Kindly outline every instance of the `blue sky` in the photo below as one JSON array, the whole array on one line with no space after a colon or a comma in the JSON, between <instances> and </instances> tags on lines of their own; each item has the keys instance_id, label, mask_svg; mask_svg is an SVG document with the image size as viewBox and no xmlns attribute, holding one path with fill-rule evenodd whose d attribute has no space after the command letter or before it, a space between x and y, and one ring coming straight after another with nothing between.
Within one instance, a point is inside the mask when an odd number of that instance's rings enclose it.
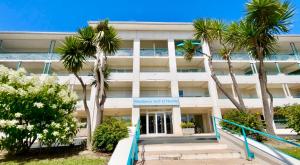
<instances>
[{"instance_id":1,"label":"blue sky","mask_svg":"<svg viewBox=\"0 0 300 165\"><path fill-rule=\"evenodd\" d=\"M0 31L75 31L79 28L87 25L87 21L103 19L107 18L112 21L149 21L180 22L190 22L196 18L207 17L222 19L228 22L238 20L243 16L245 9L245 4L246 0L171 0L102 0L84 0L86 1L75 0L0 0ZM300 0L291 0L296 9L296 14L293 19L294 23L290 34L300 34Z\"/></svg>"}]
</instances>

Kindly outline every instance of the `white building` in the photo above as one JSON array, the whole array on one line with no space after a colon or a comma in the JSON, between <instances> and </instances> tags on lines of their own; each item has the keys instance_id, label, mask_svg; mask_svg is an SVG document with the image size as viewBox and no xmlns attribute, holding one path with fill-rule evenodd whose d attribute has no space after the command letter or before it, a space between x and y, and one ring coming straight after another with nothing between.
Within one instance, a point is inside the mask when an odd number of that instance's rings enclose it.
<instances>
[{"instance_id":1,"label":"white building","mask_svg":"<svg viewBox=\"0 0 300 165\"><path fill-rule=\"evenodd\" d=\"M136 22L110 22L118 31L122 41L121 49L113 56L108 57L108 63L112 71L109 81L109 89L104 112L105 117L110 116L119 117L135 124L140 117L142 127L141 132L148 135L177 134L181 134L181 121L194 121L196 125L196 133L209 133L213 132L211 117L213 115L218 117L235 107L217 88L210 75L207 58L198 53L190 63L183 58L183 53L176 49L177 45L184 40L193 38L193 27L191 23ZM0 64L15 69L23 67L30 73L42 75L56 74L62 83L69 83L71 88L77 92L80 97L82 94L80 84L74 76L64 69L63 65L59 60L59 55L55 53L55 49L65 37L75 33L51 32L0 32ZM288 35L290 36L279 36L279 45L278 49L280 53L272 56L265 62L268 75L268 86L274 96L274 106L296 103L300 103L300 61L297 49L300 49L300 36ZM257 62L250 57L246 52L236 52L231 59L246 106L251 112L263 114L257 71ZM214 54L214 68L221 82L231 94L235 96L226 62ZM85 65L80 75L84 76L84 81L89 82L92 78L92 68L94 61L90 59ZM285 128L275 120L276 133L280 135L291 134L291 130ZM205 42L202 47L203 53L212 54L218 53L218 45L213 45L213 49L209 50ZM85 116L81 100L78 104L78 118L84 120ZM92 85L88 89L88 99L92 102L95 90ZM89 22L92 27L98 22ZM95 120L94 114L91 119ZM90 104L91 109L95 108Z\"/></svg>"}]
</instances>

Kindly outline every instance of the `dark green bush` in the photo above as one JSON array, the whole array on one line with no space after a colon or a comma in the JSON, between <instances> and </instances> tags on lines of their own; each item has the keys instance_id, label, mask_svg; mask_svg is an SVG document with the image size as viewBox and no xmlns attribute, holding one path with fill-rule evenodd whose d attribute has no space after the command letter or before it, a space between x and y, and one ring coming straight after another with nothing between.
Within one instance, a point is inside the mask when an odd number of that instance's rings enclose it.
<instances>
[{"instance_id":1,"label":"dark green bush","mask_svg":"<svg viewBox=\"0 0 300 165\"><path fill-rule=\"evenodd\" d=\"M119 141L124 138L128 137L128 129L126 124L124 121L118 120L114 118L109 118L105 120L104 121L104 122L96 128L93 138L93 149L96 150L107 152L112 152L115 148Z\"/></svg>"},{"instance_id":2,"label":"dark green bush","mask_svg":"<svg viewBox=\"0 0 300 165\"><path fill-rule=\"evenodd\" d=\"M255 114L243 112L236 110L232 110L224 114L223 119L225 119L244 126L260 131L263 131L263 126L262 122L259 117L258 114ZM220 122L222 123L220 123L223 129L236 133L241 134L241 128L228 123L223 121ZM261 135L250 131L246 131L247 136L260 142L264 140L264 137Z\"/></svg>"}]
</instances>

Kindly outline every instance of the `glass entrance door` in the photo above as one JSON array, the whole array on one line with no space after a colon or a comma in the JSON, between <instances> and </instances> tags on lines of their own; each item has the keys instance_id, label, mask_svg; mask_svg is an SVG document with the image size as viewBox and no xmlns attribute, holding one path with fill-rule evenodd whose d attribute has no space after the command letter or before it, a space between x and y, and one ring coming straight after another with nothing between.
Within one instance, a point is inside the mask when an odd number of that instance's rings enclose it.
<instances>
[{"instance_id":1,"label":"glass entrance door","mask_svg":"<svg viewBox=\"0 0 300 165\"><path fill-rule=\"evenodd\" d=\"M145 114L141 114L141 134L171 134L173 133L172 126L172 113L168 112L148 112Z\"/></svg>"}]
</instances>

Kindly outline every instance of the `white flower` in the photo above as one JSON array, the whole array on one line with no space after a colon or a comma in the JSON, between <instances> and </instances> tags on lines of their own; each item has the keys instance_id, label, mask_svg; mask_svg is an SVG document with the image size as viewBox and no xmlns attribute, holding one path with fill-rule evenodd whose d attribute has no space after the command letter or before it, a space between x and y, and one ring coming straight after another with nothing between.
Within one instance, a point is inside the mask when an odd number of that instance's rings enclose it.
<instances>
[{"instance_id":1,"label":"white flower","mask_svg":"<svg viewBox=\"0 0 300 165\"><path fill-rule=\"evenodd\" d=\"M24 129L25 128L24 125L17 125L17 128L20 129Z\"/></svg>"},{"instance_id":2,"label":"white flower","mask_svg":"<svg viewBox=\"0 0 300 165\"><path fill-rule=\"evenodd\" d=\"M16 120L7 120L6 123L7 126L13 126L17 124L19 122Z\"/></svg>"},{"instance_id":3,"label":"white flower","mask_svg":"<svg viewBox=\"0 0 300 165\"><path fill-rule=\"evenodd\" d=\"M71 128L67 127L66 126L65 131L69 131L70 129Z\"/></svg>"},{"instance_id":4,"label":"white flower","mask_svg":"<svg viewBox=\"0 0 300 165\"><path fill-rule=\"evenodd\" d=\"M31 131L34 127L34 126L29 124L27 127L27 130Z\"/></svg>"},{"instance_id":5,"label":"white flower","mask_svg":"<svg viewBox=\"0 0 300 165\"><path fill-rule=\"evenodd\" d=\"M6 122L7 124L6 120L0 120L0 127L2 127L6 126Z\"/></svg>"},{"instance_id":6,"label":"white flower","mask_svg":"<svg viewBox=\"0 0 300 165\"><path fill-rule=\"evenodd\" d=\"M55 105L54 103L51 107L51 108L56 109L57 107L56 103Z\"/></svg>"},{"instance_id":7,"label":"white flower","mask_svg":"<svg viewBox=\"0 0 300 165\"><path fill-rule=\"evenodd\" d=\"M60 124L58 123L53 126L56 128L60 128Z\"/></svg>"},{"instance_id":8,"label":"white flower","mask_svg":"<svg viewBox=\"0 0 300 165\"><path fill-rule=\"evenodd\" d=\"M6 84L2 84L1 86L0 84L0 92L5 92L10 94L14 94L16 91L16 89L11 86L10 86Z\"/></svg>"},{"instance_id":9,"label":"white flower","mask_svg":"<svg viewBox=\"0 0 300 165\"><path fill-rule=\"evenodd\" d=\"M48 130L44 129L43 132L45 134L49 133L48 132Z\"/></svg>"},{"instance_id":10,"label":"white flower","mask_svg":"<svg viewBox=\"0 0 300 165\"><path fill-rule=\"evenodd\" d=\"M23 115L22 114L18 112L19 113L15 113L15 117L18 118L19 118Z\"/></svg>"},{"instance_id":11,"label":"white flower","mask_svg":"<svg viewBox=\"0 0 300 165\"><path fill-rule=\"evenodd\" d=\"M40 102L36 102L35 101L34 106L38 108L43 108L44 104Z\"/></svg>"},{"instance_id":12,"label":"white flower","mask_svg":"<svg viewBox=\"0 0 300 165\"><path fill-rule=\"evenodd\" d=\"M58 136L59 134L59 132L55 131L51 134L54 136Z\"/></svg>"},{"instance_id":13,"label":"white flower","mask_svg":"<svg viewBox=\"0 0 300 165\"><path fill-rule=\"evenodd\" d=\"M19 88L17 92L18 92L20 96L26 96L27 94L28 93L24 90Z\"/></svg>"}]
</instances>

